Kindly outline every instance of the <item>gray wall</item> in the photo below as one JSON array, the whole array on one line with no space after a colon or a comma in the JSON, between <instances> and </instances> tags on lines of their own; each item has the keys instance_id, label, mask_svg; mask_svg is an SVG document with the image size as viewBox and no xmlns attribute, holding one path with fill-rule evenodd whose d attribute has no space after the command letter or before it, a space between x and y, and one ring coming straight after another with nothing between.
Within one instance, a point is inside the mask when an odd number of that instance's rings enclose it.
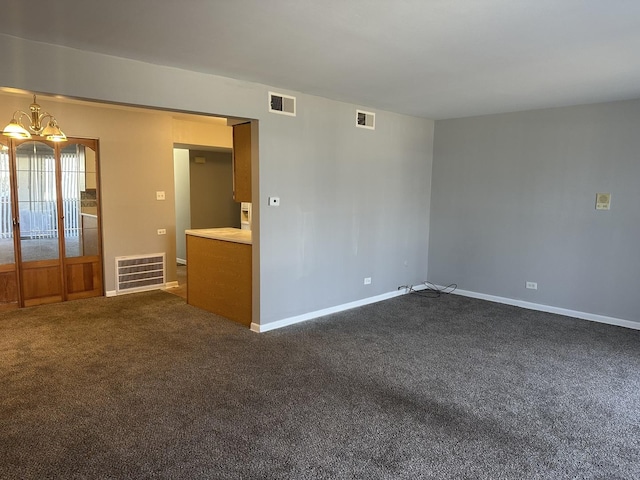
<instances>
[{"instance_id":1,"label":"gray wall","mask_svg":"<svg viewBox=\"0 0 640 480\"><path fill-rule=\"evenodd\" d=\"M260 160L262 198L278 194L281 199L281 207L262 207L260 218L262 235L261 246L263 278L273 282L263 286L262 306L265 312L280 311L283 318L396 290L399 285L418 283L426 279L432 135L432 122L378 111L375 131L356 128L354 106L315 97L305 97L298 105L298 117L275 116L260 124L261 152ZM372 285L363 285L363 277L372 277ZM268 151L278 152L274 155L263 156ZM271 234L264 237L265 229ZM284 294L276 290L285 288Z\"/></svg>"},{"instance_id":2,"label":"gray wall","mask_svg":"<svg viewBox=\"0 0 640 480\"><path fill-rule=\"evenodd\" d=\"M10 87L97 100L254 119L259 121L259 157L252 165L256 180L253 184L253 299L261 318L253 319L263 324L395 291L400 284L421 282L427 277L427 255L433 127L432 121L377 110L375 132L354 127L356 107L376 111L369 107L334 101L269 86L43 44L0 34L0 47L5 58L0 74L0 86ZM102 178L105 257L105 279L108 290L114 288L113 258L129 247L120 238L136 238L136 245L150 244L150 253L164 250L175 254L175 226L163 223L175 218L173 183L166 187L168 202L155 202L155 194L160 182L138 182L138 189L121 188L122 178L136 180L150 170L155 177L173 179L173 156L170 149L167 157L146 155L127 165L102 155ZM297 118L267 113L267 97L269 90L297 96ZM149 200L153 208L143 208L130 198L136 194ZM267 196L281 196L281 207L267 207ZM156 227L167 225L167 236L157 236ZM372 285L363 286L365 276L373 277ZM55 111L61 126L64 117ZM163 248L152 242L166 242ZM141 228L141 218L149 228ZM171 138L171 124L166 138Z\"/></svg>"},{"instance_id":3,"label":"gray wall","mask_svg":"<svg viewBox=\"0 0 640 480\"><path fill-rule=\"evenodd\" d=\"M631 321L640 321L640 303L638 292L640 279L640 101L620 102L441 121L435 123L435 135L429 257L429 280L439 284L457 283L464 290ZM595 192L611 192L612 201L611 211L595 211ZM538 283L538 291L524 289L526 280Z\"/></svg>"},{"instance_id":4,"label":"gray wall","mask_svg":"<svg viewBox=\"0 0 640 480\"><path fill-rule=\"evenodd\" d=\"M191 228L196 229L222 227L231 227L240 228L240 203L236 203L233 199L233 177L232 152L218 152L189 150L190 199L190 208ZM205 163L196 163L195 157L201 157L205 159Z\"/></svg>"}]
</instances>

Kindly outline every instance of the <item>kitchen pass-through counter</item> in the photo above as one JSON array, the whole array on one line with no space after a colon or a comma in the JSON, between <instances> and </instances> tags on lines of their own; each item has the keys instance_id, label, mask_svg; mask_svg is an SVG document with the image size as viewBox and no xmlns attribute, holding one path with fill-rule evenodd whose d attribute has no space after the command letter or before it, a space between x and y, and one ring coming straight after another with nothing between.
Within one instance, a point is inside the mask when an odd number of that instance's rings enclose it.
<instances>
[{"instance_id":1,"label":"kitchen pass-through counter","mask_svg":"<svg viewBox=\"0 0 640 480\"><path fill-rule=\"evenodd\" d=\"M190 235L217 240L248 244L251 245L252 241L251 231L228 227L223 228L197 229L185 231L186 235Z\"/></svg>"},{"instance_id":2,"label":"kitchen pass-through counter","mask_svg":"<svg viewBox=\"0 0 640 480\"><path fill-rule=\"evenodd\" d=\"M187 303L249 326L252 320L251 284L252 274L252 260L251 231L234 228L186 229L187 257Z\"/></svg>"}]
</instances>

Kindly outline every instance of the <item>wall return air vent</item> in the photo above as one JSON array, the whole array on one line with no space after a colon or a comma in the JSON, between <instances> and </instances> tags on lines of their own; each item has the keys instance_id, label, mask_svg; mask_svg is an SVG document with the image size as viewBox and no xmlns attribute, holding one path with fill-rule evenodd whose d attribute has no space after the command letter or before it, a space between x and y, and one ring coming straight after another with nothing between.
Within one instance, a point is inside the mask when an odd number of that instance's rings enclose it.
<instances>
[{"instance_id":1,"label":"wall return air vent","mask_svg":"<svg viewBox=\"0 0 640 480\"><path fill-rule=\"evenodd\" d=\"M165 253L140 256L136 256L116 257L117 289L118 294L144 291L162 288L165 286Z\"/></svg>"},{"instance_id":2,"label":"wall return air vent","mask_svg":"<svg viewBox=\"0 0 640 480\"><path fill-rule=\"evenodd\" d=\"M269 92L269 112L292 116L296 116L296 99L295 97L273 92Z\"/></svg>"},{"instance_id":3,"label":"wall return air vent","mask_svg":"<svg viewBox=\"0 0 640 480\"><path fill-rule=\"evenodd\" d=\"M375 128L375 113L360 110L356 110L356 126L360 128L364 128L374 130Z\"/></svg>"}]
</instances>

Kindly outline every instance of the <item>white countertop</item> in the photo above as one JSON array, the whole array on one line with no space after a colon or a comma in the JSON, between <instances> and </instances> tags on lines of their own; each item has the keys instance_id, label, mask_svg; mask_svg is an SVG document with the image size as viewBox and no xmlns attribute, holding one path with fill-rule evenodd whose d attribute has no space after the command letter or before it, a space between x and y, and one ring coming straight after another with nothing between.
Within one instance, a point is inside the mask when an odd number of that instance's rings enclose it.
<instances>
[{"instance_id":1,"label":"white countertop","mask_svg":"<svg viewBox=\"0 0 640 480\"><path fill-rule=\"evenodd\" d=\"M252 240L251 231L228 227L226 228L194 229L185 231L185 235L199 236L199 237L232 242L252 245Z\"/></svg>"}]
</instances>

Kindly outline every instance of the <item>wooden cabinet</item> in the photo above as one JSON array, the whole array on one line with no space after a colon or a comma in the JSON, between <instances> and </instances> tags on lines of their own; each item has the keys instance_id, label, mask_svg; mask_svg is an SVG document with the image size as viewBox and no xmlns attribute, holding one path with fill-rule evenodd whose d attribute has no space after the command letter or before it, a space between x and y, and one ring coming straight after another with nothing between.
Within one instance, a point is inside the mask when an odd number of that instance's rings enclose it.
<instances>
[{"instance_id":1,"label":"wooden cabinet","mask_svg":"<svg viewBox=\"0 0 640 480\"><path fill-rule=\"evenodd\" d=\"M244 123L233 126L233 197L236 202L252 202L251 167L251 135L252 127L251 123Z\"/></svg>"},{"instance_id":2,"label":"wooden cabinet","mask_svg":"<svg viewBox=\"0 0 640 480\"><path fill-rule=\"evenodd\" d=\"M252 285L251 281L252 249L250 244L239 243L208 238L187 234L187 303L194 306L204 309L245 325L250 326L252 319Z\"/></svg>"}]
</instances>

